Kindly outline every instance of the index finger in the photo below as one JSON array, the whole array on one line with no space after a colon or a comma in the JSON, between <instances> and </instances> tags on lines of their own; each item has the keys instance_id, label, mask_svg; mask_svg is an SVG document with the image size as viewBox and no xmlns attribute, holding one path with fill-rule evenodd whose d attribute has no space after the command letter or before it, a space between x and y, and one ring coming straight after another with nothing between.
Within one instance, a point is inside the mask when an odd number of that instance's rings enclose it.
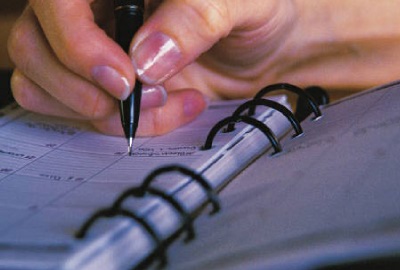
<instances>
[{"instance_id":1,"label":"index finger","mask_svg":"<svg viewBox=\"0 0 400 270\"><path fill-rule=\"evenodd\" d=\"M95 17L91 8L92 0L54 0L50 1L38 0L30 0L29 2L33 9L52 49L60 61L70 70L104 89L116 98L123 99L129 95L133 86L135 77L133 68L130 60L126 53L96 24ZM112 1L101 1L101 10L109 12L113 12L112 5Z\"/></svg>"}]
</instances>

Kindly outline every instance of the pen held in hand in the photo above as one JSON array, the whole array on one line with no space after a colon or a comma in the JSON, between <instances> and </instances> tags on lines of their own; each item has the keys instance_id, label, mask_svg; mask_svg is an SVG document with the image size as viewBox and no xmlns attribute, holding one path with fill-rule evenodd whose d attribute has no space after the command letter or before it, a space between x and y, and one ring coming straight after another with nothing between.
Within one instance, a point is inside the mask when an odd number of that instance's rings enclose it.
<instances>
[{"instance_id":1,"label":"pen held in hand","mask_svg":"<svg viewBox=\"0 0 400 270\"><path fill-rule=\"evenodd\" d=\"M122 48L128 54L132 39L135 34L143 24L144 4L144 0L114 0L115 24L115 40ZM133 140L135 136L139 121L141 97L142 93L142 85L140 81L136 80L134 89L127 99L120 101L120 110L121 122L125 136L128 141L128 152L130 156L132 154Z\"/></svg>"}]
</instances>

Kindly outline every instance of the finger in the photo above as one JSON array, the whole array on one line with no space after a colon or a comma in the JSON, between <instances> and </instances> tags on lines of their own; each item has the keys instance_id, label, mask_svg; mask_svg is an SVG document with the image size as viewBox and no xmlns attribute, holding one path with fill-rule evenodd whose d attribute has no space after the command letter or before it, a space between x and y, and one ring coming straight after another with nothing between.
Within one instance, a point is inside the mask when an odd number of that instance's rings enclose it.
<instances>
[{"instance_id":1,"label":"finger","mask_svg":"<svg viewBox=\"0 0 400 270\"><path fill-rule=\"evenodd\" d=\"M170 77L209 48L222 37L228 35L233 26L230 16L229 10L221 3L225 1L206 0L180 1L170 1L168 0L163 2L148 20L136 36L132 45L131 52L132 61L141 80L149 84L158 84Z\"/></svg>"},{"instance_id":2,"label":"finger","mask_svg":"<svg viewBox=\"0 0 400 270\"><path fill-rule=\"evenodd\" d=\"M151 136L164 134L192 121L207 107L207 103L206 98L203 94L196 90L190 89L186 89L182 90L176 90L169 93L167 102L166 102L165 106L147 110L143 110L140 120L138 134L141 136Z\"/></svg>"},{"instance_id":3,"label":"finger","mask_svg":"<svg viewBox=\"0 0 400 270\"><path fill-rule=\"evenodd\" d=\"M144 109L159 107L165 105L165 104L167 100L167 93L165 88L161 85L143 85L142 90L141 104L141 108Z\"/></svg>"},{"instance_id":4,"label":"finger","mask_svg":"<svg viewBox=\"0 0 400 270\"><path fill-rule=\"evenodd\" d=\"M85 119L82 116L55 99L44 90L22 74L18 69L15 69L11 78L11 86L14 97L18 104L24 108L31 111L43 114L68 118L81 119ZM144 109L159 107L164 105L166 101L167 95L164 88L161 86L144 86L143 91L142 98L144 102L140 106Z\"/></svg>"},{"instance_id":5,"label":"finger","mask_svg":"<svg viewBox=\"0 0 400 270\"><path fill-rule=\"evenodd\" d=\"M54 0L50 1L34 0L29 1L40 23L40 24L51 47L62 63L75 73L80 75L88 80L97 84L102 87L115 97L121 99L125 99L133 89L135 74L129 58L123 50L95 23L95 19L89 3L94 1L84 0ZM113 12L112 5L112 1L102 1L103 11L108 12Z\"/></svg>"},{"instance_id":6,"label":"finger","mask_svg":"<svg viewBox=\"0 0 400 270\"><path fill-rule=\"evenodd\" d=\"M46 90L54 98L77 113L89 118L103 118L116 110L115 101L112 97L105 92L83 78L69 70L58 61L46 42L34 16L32 10L28 9L24 13L14 28L9 40L9 51L11 57L21 72L41 88ZM34 106L40 107L40 104L27 104L28 101L24 103L33 110L38 110Z\"/></svg>"},{"instance_id":7,"label":"finger","mask_svg":"<svg viewBox=\"0 0 400 270\"><path fill-rule=\"evenodd\" d=\"M289 31L280 31L280 25L291 20L294 4L290 1L273 1L215 0L165 0L149 18L134 38L130 54L134 65L141 80L149 84L158 84L170 78L211 48L218 42L229 35L231 41L228 46L222 46L224 50L215 50L214 59L208 58L203 59L203 66L217 65L227 59L226 55L232 56L236 59L241 59L243 52L248 53L252 51L252 43L264 44L264 50L266 40L277 33ZM265 42L260 42L261 38Z\"/></svg>"},{"instance_id":8,"label":"finger","mask_svg":"<svg viewBox=\"0 0 400 270\"><path fill-rule=\"evenodd\" d=\"M186 89L182 90L177 90L169 93L168 99L165 106L161 107L142 110L139 122L138 136L153 136L165 134L177 128L194 120L207 106L207 102L204 96L198 91L191 89ZM115 114L106 120L94 121L92 122L95 128L104 133L114 135L123 135L123 132L120 121L119 114Z\"/></svg>"},{"instance_id":9,"label":"finger","mask_svg":"<svg viewBox=\"0 0 400 270\"><path fill-rule=\"evenodd\" d=\"M29 79L22 74L18 69L15 69L12 76L11 81L11 86L14 98L21 106L28 110L43 114L76 119L84 119L81 115L77 113L55 99L45 91Z\"/></svg>"}]
</instances>

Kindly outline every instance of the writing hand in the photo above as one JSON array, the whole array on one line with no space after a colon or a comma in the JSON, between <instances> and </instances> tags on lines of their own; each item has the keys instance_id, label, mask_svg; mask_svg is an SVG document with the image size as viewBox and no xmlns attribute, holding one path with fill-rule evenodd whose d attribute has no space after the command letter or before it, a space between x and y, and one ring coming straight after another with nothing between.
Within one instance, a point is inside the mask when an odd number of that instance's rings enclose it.
<instances>
[{"instance_id":1,"label":"writing hand","mask_svg":"<svg viewBox=\"0 0 400 270\"><path fill-rule=\"evenodd\" d=\"M289 31L295 17L291 1L251 1L237 0L227 1L199 0L187 1L169 0L148 2L149 18L134 39L130 59L107 34L112 16L112 1L55 0L51 1L31 0L16 25L9 41L9 52L16 66L12 81L13 92L16 99L23 107L41 113L88 120L101 131L113 134L122 134L116 100L127 96L134 83L136 70L139 77L148 87L143 96L143 106L138 135L155 135L167 132L194 119L207 106L202 93L212 97L244 97L263 86L267 82L265 74L270 74L268 81L274 79L270 61L265 61L278 51ZM164 88L169 92L165 103Z\"/></svg>"}]
</instances>

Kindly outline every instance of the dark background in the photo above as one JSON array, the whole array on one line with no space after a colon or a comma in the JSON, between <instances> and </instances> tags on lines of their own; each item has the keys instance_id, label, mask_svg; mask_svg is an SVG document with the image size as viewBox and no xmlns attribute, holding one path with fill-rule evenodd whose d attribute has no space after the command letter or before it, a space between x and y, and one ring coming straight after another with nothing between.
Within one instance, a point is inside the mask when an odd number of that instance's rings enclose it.
<instances>
[{"instance_id":1,"label":"dark background","mask_svg":"<svg viewBox=\"0 0 400 270\"><path fill-rule=\"evenodd\" d=\"M10 89L9 80L13 66L11 61L8 56L7 51L7 39L10 31L15 21L22 11L26 3L26 0L10 0L6 1L2 0L4 1L0 1L0 107L11 102L12 98Z\"/></svg>"}]
</instances>

